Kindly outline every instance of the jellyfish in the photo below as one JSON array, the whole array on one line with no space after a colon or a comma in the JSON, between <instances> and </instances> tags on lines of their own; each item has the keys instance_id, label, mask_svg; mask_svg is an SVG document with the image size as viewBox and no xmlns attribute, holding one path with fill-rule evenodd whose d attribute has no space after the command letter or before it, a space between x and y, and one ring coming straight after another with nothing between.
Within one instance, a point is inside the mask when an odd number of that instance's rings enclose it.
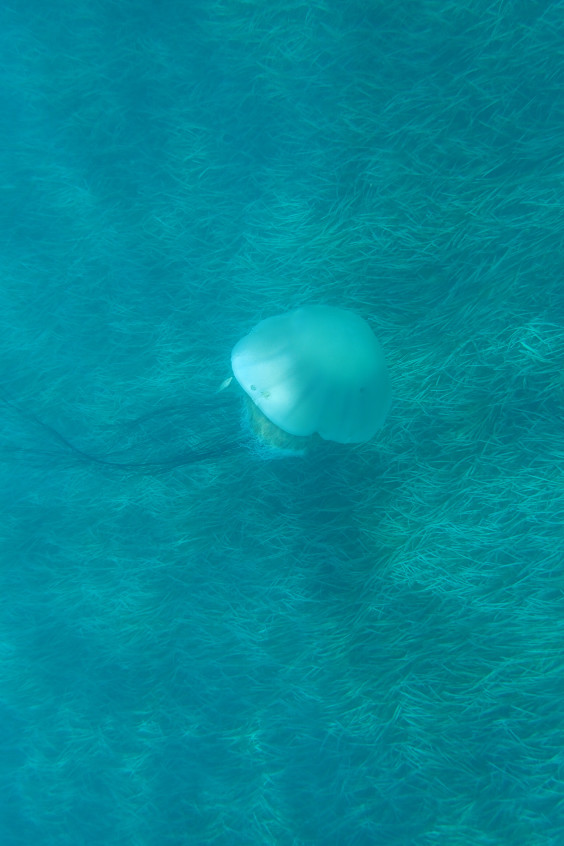
<instances>
[{"instance_id":1,"label":"jellyfish","mask_svg":"<svg viewBox=\"0 0 564 846\"><path fill-rule=\"evenodd\" d=\"M391 394L388 372L382 349L368 323L354 312L324 305L312 305L262 320L233 347L231 359L233 375L247 397L248 418L252 430L262 444L279 451L302 454L316 441L324 440L345 444L366 442L371 439L382 425L390 408Z\"/></svg>"}]
</instances>

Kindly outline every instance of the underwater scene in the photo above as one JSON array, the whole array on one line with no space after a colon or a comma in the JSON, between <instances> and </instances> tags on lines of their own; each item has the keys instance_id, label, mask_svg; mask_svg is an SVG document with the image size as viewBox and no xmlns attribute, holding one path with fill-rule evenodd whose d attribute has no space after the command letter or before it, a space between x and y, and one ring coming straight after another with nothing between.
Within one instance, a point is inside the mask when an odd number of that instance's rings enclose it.
<instances>
[{"instance_id":1,"label":"underwater scene","mask_svg":"<svg viewBox=\"0 0 564 846\"><path fill-rule=\"evenodd\" d=\"M13 1L0 8L1 101L0 454L0 846L561 846L564 842L564 2L456 0L79 0Z\"/></svg>"}]
</instances>

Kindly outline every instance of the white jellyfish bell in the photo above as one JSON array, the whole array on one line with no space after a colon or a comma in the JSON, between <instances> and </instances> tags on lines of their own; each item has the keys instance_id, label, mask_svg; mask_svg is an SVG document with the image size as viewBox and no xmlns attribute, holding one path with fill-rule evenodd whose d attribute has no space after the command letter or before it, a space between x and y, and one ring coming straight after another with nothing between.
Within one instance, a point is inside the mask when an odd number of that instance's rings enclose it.
<instances>
[{"instance_id":1,"label":"white jellyfish bell","mask_svg":"<svg viewBox=\"0 0 564 846\"><path fill-rule=\"evenodd\" d=\"M356 443L368 441L382 425L389 410L391 395L388 373L382 349L367 322L355 313L330 306L313 305L263 320L234 346L231 361L234 377L249 399L248 406L250 426L261 444L281 453L303 454L314 441L320 439L342 443Z\"/></svg>"}]
</instances>

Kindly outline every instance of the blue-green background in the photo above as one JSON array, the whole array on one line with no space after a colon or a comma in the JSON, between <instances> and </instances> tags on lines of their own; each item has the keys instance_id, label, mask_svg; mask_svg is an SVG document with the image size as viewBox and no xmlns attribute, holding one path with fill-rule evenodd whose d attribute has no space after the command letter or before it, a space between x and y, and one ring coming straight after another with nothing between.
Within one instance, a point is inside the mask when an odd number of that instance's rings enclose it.
<instances>
[{"instance_id":1,"label":"blue-green background","mask_svg":"<svg viewBox=\"0 0 564 846\"><path fill-rule=\"evenodd\" d=\"M254 0L14 2L0 8L0 393L0 846L371 846L557 846L564 843L564 258L564 6L562 2ZM368 319L386 351L394 390L393 412L373 443L357 446L326 446L303 459L261 460L241 423L241 397L216 389L229 374L230 349L259 319L313 302L353 309Z\"/></svg>"}]
</instances>

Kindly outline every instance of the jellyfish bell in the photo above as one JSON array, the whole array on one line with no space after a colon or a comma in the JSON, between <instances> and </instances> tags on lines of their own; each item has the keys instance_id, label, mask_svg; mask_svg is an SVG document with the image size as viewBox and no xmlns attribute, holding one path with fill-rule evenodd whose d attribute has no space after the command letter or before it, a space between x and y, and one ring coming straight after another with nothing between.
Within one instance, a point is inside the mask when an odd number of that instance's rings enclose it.
<instances>
[{"instance_id":1,"label":"jellyfish bell","mask_svg":"<svg viewBox=\"0 0 564 846\"><path fill-rule=\"evenodd\" d=\"M318 440L342 443L358 443L370 440L383 423L389 410L391 395L388 373L382 349L367 322L355 313L335 307L313 305L262 320L233 347L231 361L234 378L246 394L249 425L261 444L284 454L303 454Z\"/></svg>"}]
</instances>

